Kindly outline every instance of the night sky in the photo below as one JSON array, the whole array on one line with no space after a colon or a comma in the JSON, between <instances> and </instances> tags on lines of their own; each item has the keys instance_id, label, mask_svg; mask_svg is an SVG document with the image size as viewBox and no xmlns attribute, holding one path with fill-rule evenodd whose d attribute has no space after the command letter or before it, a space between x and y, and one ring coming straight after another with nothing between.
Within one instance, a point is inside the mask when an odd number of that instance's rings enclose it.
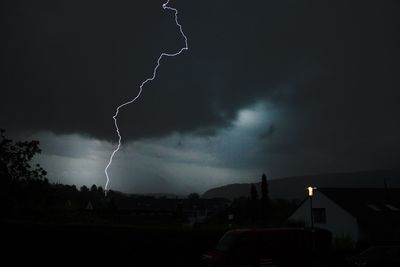
<instances>
[{"instance_id":1,"label":"night sky","mask_svg":"<svg viewBox=\"0 0 400 267\"><path fill-rule=\"evenodd\" d=\"M400 88L399 83L400 1L296 0L265 1L208 0L196 1L173 0L170 5L179 9L179 20L189 40L189 49L180 56L163 60L156 80L146 86L140 99L122 110L118 118L123 139L122 147L109 171L111 189L135 193L167 192L178 193L201 192L209 188L229 183L258 181L264 171L270 178L321 173L395 168L399 166L400 144ZM33 1L14 0L0 2L0 97L0 128L5 128L12 139L39 139L44 152L36 158L48 171L50 181L78 185L105 184L104 168L118 140L112 118L117 106L135 96L142 81L151 76L156 61L161 52L176 52L185 44L175 24L173 13L162 9L162 1L51 0Z\"/></svg>"}]
</instances>

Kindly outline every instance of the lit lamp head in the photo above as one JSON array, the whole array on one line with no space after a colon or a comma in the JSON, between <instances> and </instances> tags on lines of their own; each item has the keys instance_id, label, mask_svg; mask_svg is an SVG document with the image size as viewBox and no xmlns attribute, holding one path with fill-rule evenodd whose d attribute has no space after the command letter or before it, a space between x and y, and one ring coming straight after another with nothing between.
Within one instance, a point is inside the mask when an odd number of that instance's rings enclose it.
<instances>
[{"instance_id":1,"label":"lit lamp head","mask_svg":"<svg viewBox=\"0 0 400 267\"><path fill-rule=\"evenodd\" d=\"M318 189L316 187L312 187L310 186L308 187L307 188L308 192L308 196L311 197L313 196L314 192L314 190Z\"/></svg>"}]
</instances>

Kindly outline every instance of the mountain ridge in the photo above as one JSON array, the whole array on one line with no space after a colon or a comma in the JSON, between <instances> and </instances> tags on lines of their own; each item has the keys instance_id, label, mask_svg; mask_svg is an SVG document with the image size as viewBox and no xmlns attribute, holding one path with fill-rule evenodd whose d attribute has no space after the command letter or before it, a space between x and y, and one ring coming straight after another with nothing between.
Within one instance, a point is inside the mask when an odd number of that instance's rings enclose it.
<instances>
[{"instance_id":1,"label":"mountain ridge","mask_svg":"<svg viewBox=\"0 0 400 267\"><path fill-rule=\"evenodd\" d=\"M333 173L327 173L311 175L294 176L272 179L268 180L270 197L273 199L277 199L300 200L306 198L306 187L311 185L316 187L339 188L382 188L386 186L389 187L400 188L400 169L393 169L391 170L383 170ZM202 198L208 198L223 197L231 200L242 196L247 198L250 194L250 185L255 184L260 195L260 182L255 183L238 183L230 184L210 189L202 194Z\"/></svg>"}]
</instances>

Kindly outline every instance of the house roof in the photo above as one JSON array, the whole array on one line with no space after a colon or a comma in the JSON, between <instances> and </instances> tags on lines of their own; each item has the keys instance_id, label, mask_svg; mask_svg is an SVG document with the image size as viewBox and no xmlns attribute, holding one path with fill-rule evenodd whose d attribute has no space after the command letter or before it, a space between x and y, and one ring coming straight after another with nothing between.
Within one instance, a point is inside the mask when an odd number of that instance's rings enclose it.
<instances>
[{"instance_id":1,"label":"house roof","mask_svg":"<svg viewBox=\"0 0 400 267\"><path fill-rule=\"evenodd\" d=\"M377 188L318 188L319 191L355 217L362 226L370 228L376 228L378 225L386 228L394 228L398 229L400 224L400 188L393 189Z\"/></svg>"}]
</instances>

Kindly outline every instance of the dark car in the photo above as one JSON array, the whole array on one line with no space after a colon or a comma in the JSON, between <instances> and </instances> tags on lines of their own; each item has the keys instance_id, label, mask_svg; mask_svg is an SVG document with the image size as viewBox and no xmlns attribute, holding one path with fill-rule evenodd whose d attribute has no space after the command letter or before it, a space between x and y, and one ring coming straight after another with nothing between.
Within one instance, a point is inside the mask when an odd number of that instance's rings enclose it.
<instances>
[{"instance_id":1,"label":"dark car","mask_svg":"<svg viewBox=\"0 0 400 267\"><path fill-rule=\"evenodd\" d=\"M322 259L331 251L331 236L330 232L322 230L313 231L302 228L275 228L273 229L267 228L265 229L245 229L228 231L220 240L213 251L203 255L203 260L208 267L239 267L243 266L254 267L263 267L272 266L276 267L297 266L310 266Z\"/></svg>"},{"instance_id":2,"label":"dark car","mask_svg":"<svg viewBox=\"0 0 400 267\"><path fill-rule=\"evenodd\" d=\"M349 259L347 266L352 267L357 267L361 266L370 267L374 266L385 267L400 267L400 246L395 246L389 245L391 246L377 246L371 247L364 251L358 255Z\"/></svg>"}]
</instances>

